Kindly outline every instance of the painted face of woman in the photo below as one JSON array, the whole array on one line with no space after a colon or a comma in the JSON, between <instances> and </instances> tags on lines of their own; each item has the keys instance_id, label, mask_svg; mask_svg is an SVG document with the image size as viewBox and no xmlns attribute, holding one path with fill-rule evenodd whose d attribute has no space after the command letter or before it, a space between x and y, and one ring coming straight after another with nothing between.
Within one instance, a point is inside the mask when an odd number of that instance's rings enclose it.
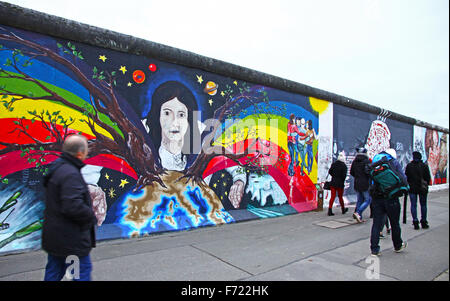
<instances>
[{"instance_id":1,"label":"painted face of woman","mask_svg":"<svg viewBox=\"0 0 450 301\"><path fill-rule=\"evenodd\" d=\"M178 142L182 141L185 134L188 128L188 112L187 107L176 98L174 98L164 103L161 107L160 116L160 121L162 133L162 140L166 139L172 142Z\"/></svg>"}]
</instances>

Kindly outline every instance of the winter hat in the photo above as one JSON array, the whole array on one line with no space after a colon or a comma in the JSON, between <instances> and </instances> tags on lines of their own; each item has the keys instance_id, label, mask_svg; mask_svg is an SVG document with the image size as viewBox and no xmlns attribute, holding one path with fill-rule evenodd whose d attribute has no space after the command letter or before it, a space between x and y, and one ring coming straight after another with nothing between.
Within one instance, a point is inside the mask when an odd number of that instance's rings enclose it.
<instances>
[{"instance_id":1,"label":"winter hat","mask_svg":"<svg viewBox=\"0 0 450 301\"><path fill-rule=\"evenodd\" d=\"M337 160L341 161L345 163L346 157L345 158L345 154L346 153L343 152L339 153L338 158Z\"/></svg>"},{"instance_id":2,"label":"winter hat","mask_svg":"<svg viewBox=\"0 0 450 301\"><path fill-rule=\"evenodd\" d=\"M420 152L415 151L411 154L413 155L413 160L416 160L417 161L422 159L422 156Z\"/></svg>"},{"instance_id":3,"label":"winter hat","mask_svg":"<svg viewBox=\"0 0 450 301\"><path fill-rule=\"evenodd\" d=\"M394 149L390 148L384 151L390 155L395 159L397 158L396 151Z\"/></svg>"},{"instance_id":4,"label":"winter hat","mask_svg":"<svg viewBox=\"0 0 450 301\"><path fill-rule=\"evenodd\" d=\"M365 154L367 153L367 149L363 147L358 147L360 148L356 148L357 153L360 154Z\"/></svg>"}]
</instances>

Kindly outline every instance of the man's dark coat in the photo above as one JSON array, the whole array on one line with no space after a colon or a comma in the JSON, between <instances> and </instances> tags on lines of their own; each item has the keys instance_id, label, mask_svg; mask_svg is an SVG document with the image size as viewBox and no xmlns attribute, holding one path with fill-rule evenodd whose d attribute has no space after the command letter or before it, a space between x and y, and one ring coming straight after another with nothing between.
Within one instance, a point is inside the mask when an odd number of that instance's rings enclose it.
<instances>
[{"instance_id":1,"label":"man's dark coat","mask_svg":"<svg viewBox=\"0 0 450 301\"><path fill-rule=\"evenodd\" d=\"M64 152L62 156L53 163L48 173L44 178L44 186L46 190L46 197L42 235L42 248L51 255L65 257L71 255L76 255L80 257L88 255L93 247L95 247L95 225L97 221L93 210L88 188L81 174L80 170L84 165L80 160Z\"/></svg>"}]
</instances>

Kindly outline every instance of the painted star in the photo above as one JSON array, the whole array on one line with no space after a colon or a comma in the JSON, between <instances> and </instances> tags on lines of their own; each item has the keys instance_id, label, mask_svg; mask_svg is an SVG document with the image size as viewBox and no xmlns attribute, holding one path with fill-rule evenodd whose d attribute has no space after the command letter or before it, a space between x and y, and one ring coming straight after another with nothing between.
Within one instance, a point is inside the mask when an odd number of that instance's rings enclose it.
<instances>
[{"instance_id":1,"label":"painted star","mask_svg":"<svg viewBox=\"0 0 450 301\"><path fill-rule=\"evenodd\" d=\"M108 193L111 199L112 198L116 196L115 193L115 192L114 188L110 188Z\"/></svg>"},{"instance_id":2,"label":"painted star","mask_svg":"<svg viewBox=\"0 0 450 301\"><path fill-rule=\"evenodd\" d=\"M108 181L109 180L109 176L106 172L105 177Z\"/></svg>"},{"instance_id":3,"label":"painted star","mask_svg":"<svg viewBox=\"0 0 450 301\"><path fill-rule=\"evenodd\" d=\"M234 81L233 84L235 84L237 86L238 85L237 81Z\"/></svg>"},{"instance_id":4,"label":"painted star","mask_svg":"<svg viewBox=\"0 0 450 301\"><path fill-rule=\"evenodd\" d=\"M222 92L220 93L222 97L226 95L225 94L224 91L220 91Z\"/></svg>"},{"instance_id":5,"label":"painted star","mask_svg":"<svg viewBox=\"0 0 450 301\"><path fill-rule=\"evenodd\" d=\"M214 182L213 187L216 188L217 186L216 182L215 184Z\"/></svg>"},{"instance_id":6,"label":"painted star","mask_svg":"<svg viewBox=\"0 0 450 301\"><path fill-rule=\"evenodd\" d=\"M209 101L208 101L210 106L212 106L213 102L212 98L211 100L210 98Z\"/></svg>"},{"instance_id":7,"label":"painted star","mask_svg":"<svg viewBox=\"0 0 450 301\"><path fill-rule=\"evenodd\" d=\"M130 82L128 82L127 86L130 87L132 86L132 83Z\"/></svg>"},{"instance_id":8,"label":"painted star","mask_svg":"<svg viewBox=\"0 0 450 301\"><path fill-rule=\"evenodd\" d=\"M125 66L121 66L119 69L119 71L122 71L124 75L127 71L127 70Z\"/></svg>"},{"instance_id":9,"label":"painted star","mask_svg":"<svg viewBox=\"0 0 450 301\"><path fill-rule=\"evenodd\" d=\"M101 59L104 63L107 59L108 58L104 55L100 55L99 58L100 61Z\"/></svg>"},{"instance_id":10,"label":"painted star","mask_svg":"<svg viewBox=\"0 0 450 301\"><path fill-rule=\"evenodd\" d=\"M121 183L120 183L119 187L124 188L125 186L125 185L129 183L126 179L121 179Z\"/></svg>"},{"instance_id":11,"label":"painted star","mask_svg":"<svg viewBox=\"0 0 450 301\"><path fill-rule=\"evenodd\" d=\"M201 84L203 81L203 80L202 76L200 76L196 75L197 79L197 82Z\"/></svg>"}]
</instances>

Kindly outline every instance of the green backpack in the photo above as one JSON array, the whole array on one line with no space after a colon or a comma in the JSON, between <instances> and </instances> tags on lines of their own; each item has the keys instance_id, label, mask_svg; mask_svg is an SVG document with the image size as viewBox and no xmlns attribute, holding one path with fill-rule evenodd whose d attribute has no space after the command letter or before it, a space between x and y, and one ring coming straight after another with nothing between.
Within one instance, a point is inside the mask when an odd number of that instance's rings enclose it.
<instances>
[{"instance_id":1,"label":"green backpack","mask_svg":"<svg viewBox=\"0 0 450 301\"><path fill-rule=\"evenodd\" d=\"M374 186L372 192L373 195L378 198L383 198L390 199L397 198L403 195L409 191L409 185L403 181L401 176L396 171L392 164L392 160L387 160L385 156L382 159L372 164L369 172L370 176L374 183Z\"/></svg>"}]
</instances>

